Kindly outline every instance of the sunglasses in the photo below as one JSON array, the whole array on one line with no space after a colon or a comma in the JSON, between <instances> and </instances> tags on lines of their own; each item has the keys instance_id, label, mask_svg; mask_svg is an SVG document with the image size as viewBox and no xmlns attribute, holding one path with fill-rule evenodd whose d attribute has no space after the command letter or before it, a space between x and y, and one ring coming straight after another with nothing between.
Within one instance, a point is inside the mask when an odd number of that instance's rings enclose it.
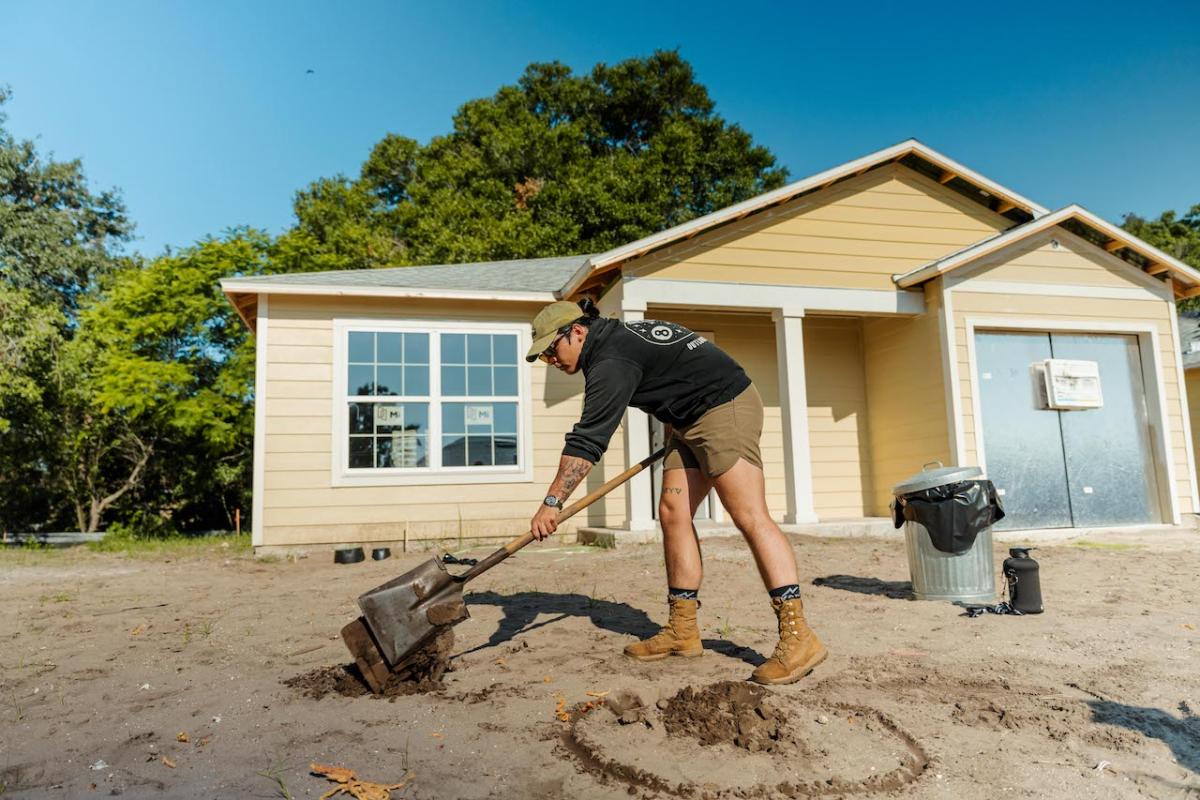
<instances>
[{"instance_id":1,"label":"sunglasses","mask_svg":"<svg viewBox=\"0 0 1200 800\"><path fill-rule=\"evenodd\" d=\"M557 356L556 351L557 345L569 332L569 330L559 334L543 352L539 354L538 358L546 364L550 364L557 360Z\"/></svg>"}]
</instances>

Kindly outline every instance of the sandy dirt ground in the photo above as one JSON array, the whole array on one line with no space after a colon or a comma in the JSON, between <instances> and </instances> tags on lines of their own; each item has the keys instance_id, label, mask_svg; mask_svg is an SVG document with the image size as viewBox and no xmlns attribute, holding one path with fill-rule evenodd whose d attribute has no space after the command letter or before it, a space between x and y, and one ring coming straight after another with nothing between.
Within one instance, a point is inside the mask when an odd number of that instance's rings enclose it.
<instances>
[{"instance_id":1,"label":"sandy dirt ground","mask_svg":"<svg viewBox=\"0 0 1200 800\"><path fill-rule=\"evenodd\" d=\"M800 684L766 690L742 682L774 644L773 618L744 545L736 538L706 539L701 619L707 651L703 658L632 664L620 652L624 645L653 632L666 615L660 552L652 544L603 550L549 544L531 547L470 585L471 619L456 627L453 669L433 691L383 699L365 695L342 668L349 661L338 630L356 615L355 596L429 557L425 553L338 567L329 553L273 561L224 553L136 559L81 551L0 553L0 797L316 798L336 785L308 771L311 762L348 767L364 780L403 785L393 798L601 798L875 796L927 798L1028 797L1200 797L1200 536L1163 546L1054 544L1039 550L1047 612L1041 616L965 618L952 604L908 601L907 570L901 541L794 538L810 619L832 651L829 660Z\"/></svg>"}]
</instances>

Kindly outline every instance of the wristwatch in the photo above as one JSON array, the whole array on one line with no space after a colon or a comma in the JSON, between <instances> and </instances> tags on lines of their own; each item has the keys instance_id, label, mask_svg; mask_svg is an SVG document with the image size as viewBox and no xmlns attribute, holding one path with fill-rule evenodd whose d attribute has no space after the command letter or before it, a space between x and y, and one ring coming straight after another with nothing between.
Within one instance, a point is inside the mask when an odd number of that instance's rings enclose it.
<instances>
[{"instance_id":1,"label":"wristwatch","mask_svg":"<svg viewBox=\"0 0 1200 800\"><path fill-rule=\"evenodd\" d=\"M561 510L562 506L558 498L552 495L548 495L543 501L543 505Z\"/></svg>"}]
</instances>

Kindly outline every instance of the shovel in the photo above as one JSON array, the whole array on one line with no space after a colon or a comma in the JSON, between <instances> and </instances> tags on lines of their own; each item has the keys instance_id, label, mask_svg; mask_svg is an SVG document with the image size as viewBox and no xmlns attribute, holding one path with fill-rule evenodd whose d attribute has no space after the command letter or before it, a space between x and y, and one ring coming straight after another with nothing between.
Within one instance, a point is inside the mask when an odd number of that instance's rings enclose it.
<instances>
[{"instance_id":1,"label":"shovel","mask_svg":"<svg viewBox=\"0 0 1200 800\"><path fill-rule=\"evenodd\" d=\"M461 575L451 575L440 559L434 558L398 577L369 591L357 599L363 615L342 629L343 640L354 657L362 675L373 692L379 693L391 674L403 670L406 660L414 656L439 633L470 617L463 596L463 585L495 566L534 540L532 532L527 532L498 549ZM558 517L560 523L570 518L637 474L663 456L665 450L661 449L564 509Z\"/></svg>"}]
</instances>

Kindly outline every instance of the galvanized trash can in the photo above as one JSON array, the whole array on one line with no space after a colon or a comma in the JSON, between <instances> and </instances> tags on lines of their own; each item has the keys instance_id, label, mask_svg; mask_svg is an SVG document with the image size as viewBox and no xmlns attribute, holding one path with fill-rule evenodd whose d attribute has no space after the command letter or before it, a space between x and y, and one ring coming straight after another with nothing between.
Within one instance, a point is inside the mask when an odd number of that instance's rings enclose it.
<instances>
[{"instance_id":1,"label":"galvanized trash can","mask_svg":"<svg viewBox=\"0 0 1200 800\"><path fill-rule=\"evenodd\" d=\"M920 473L893 487L893 520L897 528L904 526L907 556L915 599L991 603L997 595L993 560L992 523L1005 516L991 481L983 480L979 467L942 467L940 462L932 462ZM927 526L936 527L932 533Z\"/></svg>"}]
</instances>

